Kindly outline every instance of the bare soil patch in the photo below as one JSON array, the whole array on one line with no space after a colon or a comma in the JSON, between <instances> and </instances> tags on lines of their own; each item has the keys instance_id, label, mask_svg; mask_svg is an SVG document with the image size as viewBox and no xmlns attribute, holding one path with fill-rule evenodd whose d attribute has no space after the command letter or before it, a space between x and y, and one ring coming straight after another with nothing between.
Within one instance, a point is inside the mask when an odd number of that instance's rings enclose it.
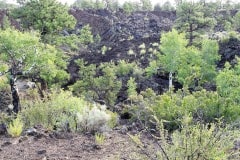
<instances>
[{"instance_id":1,"label":"bare soil patch","mask_svg":"<svg viewBox=\"0 0 240 160\"><path fill-rule=\"evenodd\" d=\"M120 159L122 160L126 160L149 159L142 153L142 149L135 143L132 140L127 134L123 134L118 131L112 131L106 134L104 143L101 145L96 145L95 140L93 135L89 134L90 135L76 134L70 133L63 135L46 134L31 136L23 136L19 138L11 138L4 136L0 137L0 159L5 160L64 160L68 159L69 160L116 160ZM147 150L152 142L145 137L143 144Z\"/></svg>"}]
</instances>

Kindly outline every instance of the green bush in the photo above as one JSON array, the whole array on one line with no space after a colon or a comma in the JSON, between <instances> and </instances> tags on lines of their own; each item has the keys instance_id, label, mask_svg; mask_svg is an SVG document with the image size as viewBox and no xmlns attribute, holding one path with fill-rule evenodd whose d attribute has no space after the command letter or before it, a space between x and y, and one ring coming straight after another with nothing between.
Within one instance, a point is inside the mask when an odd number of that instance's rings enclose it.
<instances>
[{"instance_id":1,"label":"green bush","mask_svg":"<svg viewBox=\"0 0 240 160\"><path fill-rule=\"evenodd\" d=\"M159 148L159 160L167 160L165 159L171 160L176 159L183 160L192 159L190 160L201 159L218 160L229 159L234 154L239 154L239 151L233 151L234 142L240 134L238 130L228 127L222 127L222 123L218 122L219 123L211 123L205 124L199 123L193 124L192 118L188 116L185 116L180 120L182 125L179 129L175 131L171 134L167 132L167 131L163 129L163 123L160 123L160 131L161 135L159 138L161 139L159 145L160 143L161 148ZM171 140L169 142L169 136Z\"/></svg>"},{"instance_id":2,"label":"green bush","mask_svg":"<svg viewBox=\"0 0 240 160\"><path fill-rule=\"evenodd\" d=\"M13 137L19 137L21 134L23 130L24 126L24 125L19 115L18 117L11 122L8 126L7 130L8 134L12 136Z\"/></svg>"},{"instance_id":3,"label":"green bush","mask_svg":"<svg viewBox=\"0 0 240 160\"><path fill-rule=\"evenodd\" d=\"M107 110L105 106L103 106L96 104L92 104L82 99L83 98L74 97L70 91L56 91L51 94L46 99L32 103L29 103L29 106L24 108L21 114L21 118L23 121L26 127L31 127L35 125L40 125L51 130L54 129L65 131L71 131L75 132L79 131L84 132L96 132L102 130L106 128L111 128L117 120L117 118L115 114Z\"/></svg>"},{"instance_id":4,"label":"green bush","mask_svg":"<svg viewBox=\"0 0 240 160\"><path fill-rule=\"evenodd\" d=\"M231 122L236 120L239 119L240 111L240 98L239 94L240 84L239 79L240 81L240 70L239 59L237 59L238 61L237 65L236 65L232 68L231 69L231 65L228 63L225 64L225 68L221 71L219 73L216 79L217 91L217 92L219 95L221 102L221 106L224 107L224 115L225 119Z\"/></svg>"},{"instance_id":5,"label":"green bush","mask_svg":"<svg viewBox=\"0 0 240 160\"><path fill-rule=\"evenodd\" d=\"M129 63L124 60L120 60L117 65L116 67L115 65L116 75L120 77L122 76L125 76L131 73L133 70L136 64L134 63Z\"/></svg>"},{"instance_id":6,"label":"green bush","mask_svg":"<svg viewBox=\"0 0 240 160\"><path fill-rule=\"evenodd\" d=\"M169 129L174 129L178 128L179 124L181 123L177 120L187 114L191 114L195 120L201 121L207 123L216 121L216 118L224 117L224 120L229 120L234 114L229 112L234 112L238 111L239 112L235 106L235 110L232 111L233 108L227 107L225 104L224 99L221 98L217 92L204 90L193 92L191 95L190 92L185 89L177 91L176 93L167 92L162 95L157 96L153 99L147 104L151 103L153 105L148 105L151 107L152 111L156 116L160 120L164 120L169 123L166 123L166 127ZM232 119L236 117L232 117Z\"/></svg>"},{"instance_id":7,"label":"green bush","mask_svg":"<svg viewBox=\"0 0 240 160\"><path fill-rule=\"evenodd\" d=\"M112 126L109 125L114 125L113 122L114 122L114 118L116 118L114 114L110 113L110 111L107 111L106 106L94 104L94 105L90 107L86 107L83 111L83 112L77 115L77 121L78 129L83 132L89 132L93 133L98 132L102 132L111 129Z\"/></svg>"},{"instance_id":8,"label":"green bush","mask_svg":"<svg viewBox=\"0 0 240 160\"><path fill-rule=\"evenodd\" d=\"M79 71L80 76L80 80L79 80L71 87L74 94L80 96L84 96L87 100L92 101L104 101L108 106L112 106L114 105L117 98L117 95L122 86L122 82L118 80L116 75L115 72L115 67L110 63L103 64L97 68L96 69L96 65L91 64L87 66L85 62L82 60L78 60L78 64L80 68L80 73ZM101 74L100 76L98 75Z\"/></svg>"},{"instance_id":9,"label":"green bush","mask_svg":"<svg viewBox=\"0 0 240 160\"><path fill-rule=\"evenodd\" d=\"M127 92L129 100L130 99L134 99L132 98L137 96L137 90L136 92L137 86L137 85L135 81L135 78L130 77L130 78L127 83L127 88L128 86Z\"/></svg>"},{"instance_id":10,"label":"green bush","mask_svg":"<svg viewBox=\"0 0 240 160\"><path fill-rule=\"evenodd\" d=\"M21 115L26 127L31 127L35 125L41 124L42 125L46 128L52 129L57 126L59 126L59 123L63 123L64 118L66 121L64 122L70 122L74 121L72 120L75 115L76 118L76 113L81 113L85 106L86 107L87 107L87 103L82 99L75 97L72 96L71 92L67 91L62 91L58 92L53 92L52 94L48 95L48 99L40 100L42 101L37 101L33 103L31 101L27 106L27 102L24 103L26 103L25 110L24 108ZM74 124L70 124L70 126L74 126Z\"/></svg>"}]
</instances>

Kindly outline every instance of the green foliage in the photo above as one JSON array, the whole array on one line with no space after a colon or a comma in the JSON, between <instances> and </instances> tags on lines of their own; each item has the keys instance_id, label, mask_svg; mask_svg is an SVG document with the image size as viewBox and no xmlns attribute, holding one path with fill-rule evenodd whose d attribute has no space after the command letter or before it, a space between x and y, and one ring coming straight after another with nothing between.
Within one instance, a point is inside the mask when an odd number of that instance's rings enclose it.
<instances>
[{"instance_id":1,"label":"green foliage","mask_svg":"<svg viewBox=\"0 0 240 160\"><path fill-rule=\"evenodd\" d=\"M79 32L79 34L74 34L60 35L62 34L56 35L45 35L45 38L48 39L48 43L53 44L51 45L55 45L58 47L62 49L66 52L75 52L79 51L81 47L85 47L90 44L94 42L93 36L91 32L91 28L89 25L85 25Z\"/></svg>"},{"instance_id":2,"label":"green foliage","mask_svg":"<svg viewBox=\"0 0 240 160\"><path fill-rule=\"evenodd\" d=\"M108 126L114 124L114 118L116 118L115 114L111 112L106 110L106 107L98 104L92 104L87 102L82 98L74 97L70 91L53 91L46 99L38 101L30 101L24 105L24 108L21 113L21 117L26 127L31 127L40 124L47 128L51 130L54 129L65 131L69 131L70 130L74 132L86 132L84 131L92 132L101 131L105 129L113 126Z\"/></svg>"},{"instance_id":3,"label":"green foliage","mask_svg":"<svg viewBox=\"0 0 240 160\"><path fill-rule=\"evenodd\" d=\"M8 78L5 76L0 76L0 91L6 88L7 88L8 84Z\"/></svg>"},{"instance_id":4,"label":"green foliage","mask_svg":"<svg viewBox=\"0 0 240 160\"><path fill-rule=\"evenodd\" d=\"M94 8L94 4L93 0L76 0L73 5L74 6L75 6L82 9L93 9ZM98 2L97 5L100 5Z\"/></svg>"},{"instance_id":5,"label":"green foliage","mask_svg":"<svg viewBox=\"0 0 240 160\"><path fill-rule=\"evenodd\" d=\"M67 66L66 62L63 57L64 57L63 53L58 50L54 47L49 45L42 45L37 52L33 54L37 54L36 59L34 59L36 64L38 64L31 73L32 74L36 77L39 76L51 86L53 84L60 83L58 84L63 84L69 77L68 73L65 70ZM34 56L36 55L31 55Z\"/></svg>"},{"instance_id":6,"label":"green foliage","mask_svg":"<svg viewBox=\"0 0 240 160\"><path fill-rule=\"evenodd\" d=\"M13 137L19 137L21 134L23 130L24 125L19 115L17 118L12 121L9 125L7 129L8 133L9 134Z\"/></svg>"},{"instance_id":7,"label":"green foliage","mask_svg":"<svg viewBox=\"0 0 240 160\"><path fill-rule=\"evenodd\" d=\"M131 49L128 51L128 55L135 55L134 51Z\"/></svg>"},{"instance_id":8,"label":"green foliage","mask_svg":"<svg viewBox=\"0 0 240 160\"><path fill-rule=\"evenodd\" d=\"M219 49L218 42L214 40L212 40L204 39L202 42L201 57L203 61L201 67L202 81L214 82L215 80L216 74L217 76L216 69L216 63L219 59L220 61L220 57L218 53Z\"/></svg>"},{"instance_id":9,"label":"green foliage","mask_svg":"<svg viewBox=\"0 0 240 160\"><path fill-rule=\"evenodd\" d=\"M196 85L196 80L200 78L202 73L201 70L203 66L202 65L201 53L200 52L197 48L193 47L188 47L183 54L180 55L181 63L179 68L177 71L177 80L184 86L189 87L193 87L193 89Z\"/></svg>"},{"instance_id":10,"label":"green foliage","mask_svg":"<svg viewBox=\"0 0 240 160\"><path fill-rule=\"evenodd\" d=\"M111 117L111 116L108 112L107 114L106 106L103 106L95 104L90 107L84 109L82 113L77 115L77 120L78 128L83 132L93 132L93 133L97 132L101 132L105 131L109 129L109 126L108 126L110 119L112 122Z\"/></svg>"},{"instance_id":11,"label":"green foliage","mask_svg":"<svg viewBox=\"0 0 240 160\"><path fill-rule=\"evenodd\" d=\"M0 49L1 53L0 56L0 60L5 64L3 68L7 71L11 66L15 73L16 72L20 71L29 76L30 75L38 80L41 79L45 81L50 85L59 82L64 83L64 80L68 79L68 75L64 69L66 69L66 63L63 59L63 54L53 46L40 43L40 39L37 33L31 32L27 32L23 33L12 29L7 29L0 32L0 44L1 42ZM17 64L19 65L12 65ZM3 72L5 71L0 71Z\"/></svg>"},{"instance_id":12,"label":"green foliage","mask_svg":"<svg viewBox=\"0 0 240 160\"><path fill-rule=\"evenodd\" d=\"M188 39L189 39L189 44L191 45L193 44L198 41L197 40L194 42L195 39L199 39L200 35L204 33L207 30L211 29L215 24L215 20L212 18L209 17L212 15L208 15L204 14L203 9L203 5L200 3L195 2L191 2L183 1L182 3L177 6L177 16L176 23L175 27L182 32L185 32Z\"/></svg>"},{"instance_id":13,"label":"green foliage","mask_svg":"<svg viewBox=\"0 0 240 160\"><path fill-rule=\"evenodd\" d=\"M71 128L74 132L76 129L76 121L77 120L73 121L74 117L76 120L76 113L81 113L85 106L86 108L88 103L81 99L72 96L71 92L55 92L55 91L51 94L47 96L50 98L44 100L31 102L31 101L25 104L24 108L21 115L26 127L31 127L35 125L41 124L42 125L46 128L53 129L55 125L56 126L60 126L68 122Z\"/></svg>"},{"instance_id":14,"label":"green foliage","mask_svg":"<svg viewBox=\"0 0 240 160\"><path fill-rule=\"evenodd\" d=\"M61 48L66 52L77 52L79 49L79 45L81 44L80 41L79 36L78 36L75 34L71 34L67 36L57 35L51 36L53 35L46 35L45 38L49 37L49 41L48 42L53 45L57 45L56 46Z\"/></svg>"},{"instance_id":15,"label":"green foliage","mask_svg":"<svg viewBox=\"0 0 240 160\"><path fill-rule=\"evenodd\" d=\"M239 23L240 15L240 11L238 11L233 18L233 25L235 30L239 30L240 28L240 21Z\"/></svg>"},{"instance_id":16,"label":"green foliage","mask_svg":"<svg viewBox=\"0 0 240 160\"><path fill-rule=\"evenodd\" d=\"M225 21L224 24L224 29L227 31L231 31L232 29L232 23L228 21Z\"/></svg>"},{"instance_id":17,"label":"green foliage","mask_svg":"<svg viewBox=\"0 0 240 160\"><path fill-rule=\"evenodd\" d=\"M134 3L133 3L129 1L125 1L122 7L124 11L128 14L129 14L135 11L135 8Z\"/></svg>"},{"instance_id":18,"label":"green foliage","mask_svg":"<svg viewBox=\"0 0 240 160\"><path fill-rule=\"evenodd\" d=\"M101 49L103 55L105 55L106 51L108 50L106 46L103 46Z\"/></svg>"},{"instance_id":19,"label":"green foliage","mask_svg":"<svg viewBox=\"0 0 240 160\"><path fill-rule=\"evenodd\" d=\"M143 43L137 48L144 49L146 48L145 43Z\"/></svg>"},{"instance_id":20,"label":"green foliage","mask_svg":"<svg viewBox=\"0 0 240 160\"><path fill-rule=\"evenodd\" d=\"M185 86L192 87L196 87L201 84L208 82L208 83L215 82L215 78L217 74L216 69L216 62L221 59L220 58L218 51L219 49L217 41L206 39L205 39L201 42L202 44L201 50L198 49L192 46L186 48L185 52L183 52L180 56L180 66L177 71L177 80Z\"/></svg>"},{"instance_id":21,"label":"green foliage","mask_svg":"<svg viewBox=\"0 0 240 160\"><path fill-rule=\"evenodd\" d=\"M150 61L149 67L146 68L147 75L149 76L157 72L160 67L169 73L169 88L171 85L171 78L172 74L175 74L175 78L185 87L190 87L194 88L198 86L207 82L215 82L216 73L216 63L220 58L218 54L219 47L217 41L213 40L205 39L201 42L202 44L201 50L193 46L187 46L187 41L183 33L180 34L175 30L171 31L162 35L161 40L160 50L162 54L158 53L156 54L157 60Z\"/></svg>"},{"instance_id":22,"label":"green foliage","mask_svg":"<svg viewBox=\"0 0 240 160\"><path fill-rule=\"evenodd\" d=\"M234 121L238 119L239 117L240 111L239 107L240 103L239 91L240 85L239 83L240 77L239 61L238 64L233 68L231 68L229 63L227 63L225 64L225 68L219 73L216 79L217 91L220 96L221 96L222 100L222 105L225 106L226 110L225 112L226 118L230 121Z\"/></svg>"},{"instance_id":23,"label":"green foliage","mask_svg":"<svg viewBox=\"0 0 240 160\"><path fill-rule=\"evenodd\" d=\"M118 0L76 0L73 5L74 6L75 6L81 9L103 9L107 8L105 9L117 10L119 8L119 4Z\"/></svg>"},{"instance_id":24,"label":"green foliage","mask_svg":"<svg viewBox=\"0 0 240 160\"><path fill-rule=\"evenodd\" d=\"M161 41L160 49L163 54L164 55L159 55L159 62L166 70L166 71L174 73L175 72L176 72L180 63L180 56L185 50L186 44L187 46L187 41L184 34L180 34L175 30L174 29L170 32L162 34Z\"/></svg>"},{"instance_id":25,"label":"green foliage","mask_svg":"<svg viewBox=\"0 0 240 160\"><path fill-rule=\"evenodd\" d=\"M136 64L135 63L131 63L127 62L124 60L120 60L115 68L116 75L119 77L124 76L126 76L132 72L133 72L134 68L136 68Z\"/></svg>"},{"instance_id":26,"label":"green foliage","mask_svg":"<svg viewBox=\"0 0 240 160\"><path fill-rule=\"evenodd\" d=\"M107 123L107 127L108 126L111 128L115 128L113 127L117 126L119 117L117 112L106 111L108 112L106 113L110 115L110 119Z\"/></svg>"},{"instance_id":27,"label":"green foliage","mask_svg":"<svg viewBox=\"0 0 240 160\"><path fill-rule=\"evenodd\" d=\"M108 2L107 5L109 9L116 11L119 9L120 5L118 0L104 0Z\"/></svg>"},{"instance_id":28,"label":"green foliage","mask_svg":"<svg viewBox=\"0 0 240 160\"><path fill-rule=\"evenodd\" d=\"M116 97L121 87L121 83L117 78L115 71L115 67L111 64L103 64L97 69L102 72L102 76L97 76L97 70L96 65L91 64L87 66L87 64L82 60L78 60L77 62L80 68L80 73L79 71L80 76L80 80L77 81L72 87L73 93L80 96L85 96L88 100L92 100L99 101L97 100L103 101L108 105L113 106L117 97Z\"/></svg>"},{"instance_id":29,"label":"green foliage","mask_svg":"<svg viewBox=\"0 0 240 160\"><path fill-rule=\"evenodd\" d=\"M137 134L135 135L128 134L128 135L133 142L139 147L142 149L144 146L144 145L140 139L140 135Z\"/></svg>"},{"instance_id":30,"label":"green foliage","mask_svg":"<svg viewBox=\"0 0 240 160\"><path fill-rule=\"evenodd\" d=\"M170 1L167 1L162 5L161 10L166 11L171 11L175 10Z\"/></svg>"},{"instance_id":31,"label":"green foliage","mask_svg":"<svg viewBox=\"0 0 240 160\"><path fill-rule=\"evenodd\" d=\"M11 27L11 22L8 17L8 16L5 15L3 18L2 22L2 26L1 27L3 30Z\"/></svg>"},{"instance_id":32,"label":"green foliage","mask_svg":"<svg viewBox=\"0 0 240 160\"><path fill-rule=\"evenodd\" d=\"M32 29L38 30L41 34L43 36L47 34L55 34L62 30L66 28L74 28L74 26L76 22L73 16L69 15L68 12L68 7L59 2L55 0L32 0L24 3L20 7L13 10L13 14L14 18L22 20L21 21L21 25L22 23L23 28L30 29L34 28Z\"/></svg>"},{"instance_id":33,"label":"green foliage","mask_svg":"<svg viewBox=\"0 0 240 160\"><path fill-rule=\"evenodd\" d=\"M80 34L79 39L81 43L81 44L85 44L86 45L94 42L93 37L91 30L91 27L89 25L85 25L80 31Z\"/></svg>"},{"instance_id":34,"label":"green foliage","mask_svg":"<svg viewBox=\"0 0 240 160\"><path fill-rule=\"evenodd\" d=\"M105 136L103 134L97 133L95 135L95 143L98 145L103 145L105 140Z\"/></svg>"},{"instance_id":35,"label":"green foliage","mask_svg":"<svg viewBox=\"0 0 240 160\"><path fill-rule=\"evenodd\" d=\"M140 7L142 7L141 10L146 11L151 11L153 7L151 1L149 0L140 0L142 6Z\"/></svg>"},{"instance_id":36,"label":"green foliage","mask_svg":"<svg viewBox=\"0 0 240 160\"><path fill-rule=\"evenodd\" d=\"M181 63L181 54L183 54L184 53L186 49L187 41L184 34L180 34L174 29L170 32L162 34L161 41L160 49L163 54L159 54L157 55L158 59L158 61L150 62L150 66L145 70L149 73L148 74L153 72L157 70L157 68L156 67L160 65L168 72L169 72L169 88L173 87L172 86L172 74L177 72L178 69Z\"/></svg>"},{"instance_id":37,"label":"green foliage","mask_svg":"<svg viewBox=\"0 0 240 160\"><path fill-rule=\"evenodd\" d=\"M234 121L234 119L229 119L232 115L229 114L233 108L229 108L223 103L221 98L217 92L208 91L204 90L198 91L191 94L185 89L181 90L176 93L172 93L168 92L158 96L147 103L151 103L150 107L151 107L153 112L158 119L159 120L163 120L167 122L165 124L168 129L173 129L178 127L180 122L177 120L180 118L187 114L187 115L191 114L194 118L203 122L214 122L216 118L224 117L224 120L229 120ZM238 112L235 114L239 114L239 110Z\"/></svg>"},{"instance_id":38,"label":"green foliage","mask_svg":"<svg viewBox=\"0 0 240 160\"><path fill-rule=\"evenodd\" d=\"M94 4L94 8L97 9L101 9L105 8L105 5L103 0L96 0Z\"/></svg>"},{"instance_id":39,"label":"green foliage","mask_svg":"<svg viewBox=\"0 0 240 160\"><path fill-rule=\"evenodd\" d=\"M128 86L127 93L129 98L132 99L132 98L137 96L137 90L136 92L137 86L137 85L135 81L135 78L130 77L130 78L127 83L127 88Z\"/></svg>"},{"instance_id":40,"label":"green foliage","mask_svg":"<svg viewBox=\"0 0 240 160\"><path fill-rule=\"evenodd\" d=\"M238 92L238 87L240 87L239 81L238 81L240 77L239 74L234 71L234 69L231 69L229 63L227 63L226 62L225 67L222 71L221 70L217 77L217 90L220 95L224 97L231 97L232 102L233 101L240 102L237 97L235 98L234 98L237 94ZM236 92L237 90L237 93L234 92Z\"/></svg>"},{"instance_id":41,"label":"green foliage","mask_svg":"<svg viewBox=\"0 0 240 160\"><path fill-rule=\"evenodd\" d=\"M179 159L183 160L188 159L227 159L231 157L233 153L240 152L232 150L234 141L239 135L239 131L232 129L228 127L221 127L221 123L215 123L203 124L199 123L193 124L191 117L186 116L181 120L182 124L180 129L175 131L171 134L167 133L163 128L163 124L160 122L160 132L161 134L160 139L161 139L159 151L160 152L159 157L160 160L169 159L169 160L174 159ZM171 143L168 142L169 136L171 137Z\"/></svg>"},{"instance_id":42,"label":"green foliage","mask_svg":"<svg viewBox=\"0 0 240 160\"><path fill-rule=\"evenodd\" d=\"M96 77L94 80L95 80L95 86L97 90L98 93L102 93L102 95L101 95L104 100L106 100L106 104L113 106L115 103L117 96L118 93L122 85L122 83L118 80L117 79L116 74L115 76L114 70L111 66L107 66L102 68L103 74L103 76Z\"/></svg>"},{"instance_id":43,"label":"green foliage","mask_svg":"<svg viewBox=\"0 0 240 160\"><path fill-rule=\"evenodd\" d=\"M0 9L12 9L17 7L15 4L11 4L6 1L8 0L0 0Z\"/></svg>"}]
</instances>

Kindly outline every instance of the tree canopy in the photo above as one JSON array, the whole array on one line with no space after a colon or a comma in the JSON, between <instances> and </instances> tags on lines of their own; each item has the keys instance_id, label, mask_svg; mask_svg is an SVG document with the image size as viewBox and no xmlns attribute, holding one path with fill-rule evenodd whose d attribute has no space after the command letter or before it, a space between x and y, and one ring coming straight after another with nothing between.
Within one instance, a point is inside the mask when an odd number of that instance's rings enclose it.
<instances>
[{"instance_id":1,"label":"tree canopy","mask_svg":"<svg viewBox=\"0 0 240 160\"><path fill-rule=\"evenodd\" d=\"M7 72L10 68L16 75L17 77L17 73L25 74L33 78L37 79L41 79L50 84L61 81L68 78L68 74L64 70L66 67L66 63L63 59L62 52L52 46L41 43L39 35L35 32L25 32L23 33L12 29L8 29L0 32L0 60L5 67L2 67L1 73Z\"/></svg>"},{"instance_id":2,"label":"tree canopy","mask_svg":"<svg viewBox=\"0 0 240 160\"><path fill-rule=\"evenodd\" d=\"M28 0L30 1L18 2L22 4L20 7L13 10L13 14L14 18L22 20L21 21L22 27L28 30L35 29L33 30L38 30L41 34L43 36L47 34L54 34L65 29L67 29L74 28L76 21L73 16L68 14L68 8L67 6L62 4L56 0Z\"/></svg>"},{"instance_id":3,"label":"tree canopy","mask_svg":"<svg viewBox=\"0 0 240 160\"><path fill-rule=\"evenodd\" d=\"M202 33L207 29L211 29L214 25L215 23L214 18L207 17L204 13L203 10L203 5L200 3L191 2L183 1L185 2L181 2L177 7L177 17L175 26L176 28L177 29L182 32L185 32L187 37L189 40L189 45L191 45L193 44L195 39L199 38L201 33Z\"/></svg>"}]
</instances>

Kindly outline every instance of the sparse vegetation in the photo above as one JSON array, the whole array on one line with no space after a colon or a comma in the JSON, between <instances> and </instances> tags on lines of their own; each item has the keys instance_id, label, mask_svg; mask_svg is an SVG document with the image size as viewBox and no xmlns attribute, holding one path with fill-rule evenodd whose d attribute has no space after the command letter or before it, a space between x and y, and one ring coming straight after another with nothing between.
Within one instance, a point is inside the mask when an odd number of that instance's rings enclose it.
<instances>
[{"instance_id":1,"label":"sparse vegetation","mask_svg":"<svg viewBox=\"0 0 240 160\"><path fill-rule=\"evenodd\" d=\"M95 143L98 145L103 145L105 140L105 136L103 134L97 133L95 135Z\"/></svg>"},{"instance_id":2,"label":"sparse vegetation","mask_svg":"<svg viewBox=\"0 0 240 160\"><path fill-rule=\"evenodd\" d=\"M17 118L12 121L9 125L7 130L9 135L11 135L13 137L19 137L21 134L23 130L24 126L24 125L19 115Z\"/></svg>"}]
</instances>

